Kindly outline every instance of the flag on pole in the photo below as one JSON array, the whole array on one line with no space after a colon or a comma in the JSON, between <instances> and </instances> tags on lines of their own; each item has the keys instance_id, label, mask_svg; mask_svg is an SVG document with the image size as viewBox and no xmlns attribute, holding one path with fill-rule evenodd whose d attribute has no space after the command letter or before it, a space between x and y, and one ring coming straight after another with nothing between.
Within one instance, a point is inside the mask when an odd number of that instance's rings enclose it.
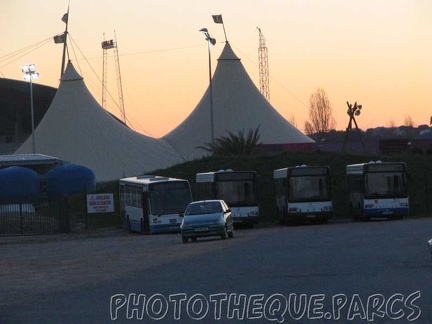
<instances>
[{"instance_id":1,"label":"flag on pole","mask_svg":"<svg viewBox=\"0 0 432 324\"><path fill-rule=\"evenodd\" d=\"M54 41L56 44L61 43L65 43L66 37L66 33L62 33L62 34L57 35L53 37Z\"/></svg>"},{"instance_id":2,"label":"flag on pole","mask_svg":"<svg viewBox=\"0 0 432 324\"><path fill-rule=\"evenodd\" d=\"M62 18L61 20L65 23L67 24L68 22L68 13L65 13Z\"/></svg>"},{"instance_id":3,"label":"flag on pole","mask_svg":"<svg viewBox=\"0 0 432 324\"><path fill-rule=\"evenodd\" d=\"M212 15L213 19L215 23L223 24L223 22L222 15Z\"/></svg>"}]
</instances>

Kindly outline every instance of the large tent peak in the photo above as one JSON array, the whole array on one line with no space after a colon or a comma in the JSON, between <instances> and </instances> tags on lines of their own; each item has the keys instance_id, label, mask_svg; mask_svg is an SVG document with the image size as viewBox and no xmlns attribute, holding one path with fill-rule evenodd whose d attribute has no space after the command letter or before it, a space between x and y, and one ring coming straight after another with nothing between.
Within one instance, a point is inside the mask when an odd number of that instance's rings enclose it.
<instances>
[{"instance_id":1,"label":"large tent peak","mask_svg":"<svg viewBox=\"0 0 432 324\"><path fill-rule=\"evenodd\" d=\"M183 161L179 153L172 147L164 141L146 136L136 132L125 126L99 105L86 86L83 79L74 68L73 64L69 62L61 79L60 85L48 110L34 132L36 140L36 149L38 153L56 157L61 160L86 167L92 170L95 174L97 181L112 181L123 177L144 174L153 170L169 167ZM29 137L16 152L22 154L31 152L32 148L31 137Z\"/></svg>"},{"instance_id":2,"label":"large tent peak","mask_svg":"<svg viewBox=\"0 0 432 324\"><path fill-rule=\"evenodd\" d=\"M172 131L161 138L177 149L186 160L202 157L209 153L201 148L212 141L212 134L210 130L214 128L214 138L220 138L230 133L237 133L243 130L247 132L259 128L260 138L261 143L265 145L308 144L315 142L295 127L276 111L259 91L247 73L241 62L232 49L230 43L225 43L212 79L211 88L209 86L198 104L186 119Z\"/></svg>"},{"instance_id":3,"label":"large tent peak","mask_svg":"<svg viewBox=\"0 0 432 324\"><path fill-rule=\"evenodd\" d=\"M240 60L239 56L238 58L237 56L232 49L230 44L227 42L226 42L223 50L218 60Z\"/></svg>"},{"instance_id":4,"label":"large tent peak","mask_svg":"<svg viewBox=\"0 0 432 324\"><path fill-rule=\"evenodd\" d=\"M61 81L68 81L83 80L83 78L76 70L71 61L69 61L65 70L61 78Z\"/></svg>"}]
</instances>

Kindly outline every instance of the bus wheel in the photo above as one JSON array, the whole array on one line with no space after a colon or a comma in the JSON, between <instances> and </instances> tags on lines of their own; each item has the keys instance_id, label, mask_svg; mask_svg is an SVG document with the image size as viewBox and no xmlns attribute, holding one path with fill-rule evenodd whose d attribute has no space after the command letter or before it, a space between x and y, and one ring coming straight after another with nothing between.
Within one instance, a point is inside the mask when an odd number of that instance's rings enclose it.
<instances>
[{"instance_id":1,"label":"bus wheel","mask_svg":"<svg viewBox=\"0 0 432 324\"><path fill-rule=\"evenodd\" d=\"M132 233L131 222L130 224L129 216L127 219L127 228L129 233Z\"/></svg>"},{"instance_id":2,"label":"bus wheel","mask_svg":"<svg viewBox=\"0 0 432 324\"><path fill-rule=\"evenodd\" d=\"M371 220L369 216L366 216L362 215L361 220L361 221L365 222L369 222Z\"/></svg>"},{"instance_id":3,"label":"bus wheel","mask_svg":"<svg viewBox=\"0 0 432 324\"><path fill-rule=\"evenodd\" d=\"M326 218L320 218L316 220L316 224L326 224L328 223L328 219Z\"/></svg>"}]
</instances>

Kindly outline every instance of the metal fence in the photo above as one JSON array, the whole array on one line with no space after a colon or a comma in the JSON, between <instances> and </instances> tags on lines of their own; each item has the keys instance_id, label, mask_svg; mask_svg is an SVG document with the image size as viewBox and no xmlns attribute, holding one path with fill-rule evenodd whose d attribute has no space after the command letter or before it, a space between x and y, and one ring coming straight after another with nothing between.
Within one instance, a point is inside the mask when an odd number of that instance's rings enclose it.
<instances>
[{"instance_id":1,"label":"metal fence","mask_svg":"<svg viewBox=\"0 0 432 324\"><path fill-rule=\"evenodd\" d=\"M22 203L18 203L0 204L0 236L34 235L47 234L65 233L69 232L69 214L68 201L65 199L38 199L37 201Z\"/></svg>"}]
</instances>

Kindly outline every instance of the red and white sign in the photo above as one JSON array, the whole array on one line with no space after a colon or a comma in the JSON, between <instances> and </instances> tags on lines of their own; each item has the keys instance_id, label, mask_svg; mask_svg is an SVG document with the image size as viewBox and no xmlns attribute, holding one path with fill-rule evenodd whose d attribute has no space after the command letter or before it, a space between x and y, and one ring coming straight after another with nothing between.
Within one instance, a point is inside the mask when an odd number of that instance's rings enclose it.
<instances>
[{"instance_id":1,"label":"red and white sign","mask_svg":"<svg viewBox=\"0 0 432 324\"><path fill-rule=\"evenodd\" d=\"M114 212L114 203L113 194L111 193L104 193L100 194L87 194L87 213L105 213Z\"/></svg>"}]
</instances>

